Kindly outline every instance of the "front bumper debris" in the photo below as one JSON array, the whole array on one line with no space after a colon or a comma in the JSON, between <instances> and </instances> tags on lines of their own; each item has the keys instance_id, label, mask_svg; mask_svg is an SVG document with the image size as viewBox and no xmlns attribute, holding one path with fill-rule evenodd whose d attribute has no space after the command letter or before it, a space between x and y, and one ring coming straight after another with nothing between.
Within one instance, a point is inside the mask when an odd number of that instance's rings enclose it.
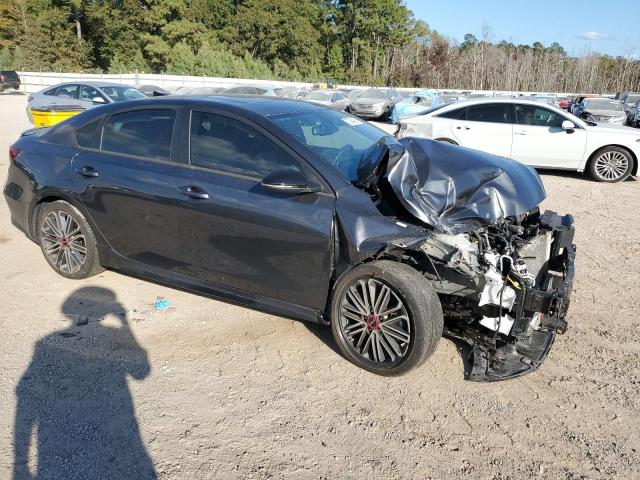
<instances>
[{"instance_id":1,"label":"front bumper debris","mask_svg":"<svg viewBox=\"0 0 640 480\"><path fill-rule=\"evenodd\" d=\"M564 333L567 329L566 315L569 307L575 271L575 258L576 248L573 242L574 231L573 218L569 215L562 217L552 212L546 212L540 219L541 225L551 230L553 235L553 242L547 270L540 288L527 287L518 291L515 306L516 317L510 335L505 339L489 335L467 326L445 328L445 334L468 344L468 366L465 372L466 379L473 381L495 381L517 377L531 372L537 369L545 359L557 335Z\"/></svg>"}]
</instances>

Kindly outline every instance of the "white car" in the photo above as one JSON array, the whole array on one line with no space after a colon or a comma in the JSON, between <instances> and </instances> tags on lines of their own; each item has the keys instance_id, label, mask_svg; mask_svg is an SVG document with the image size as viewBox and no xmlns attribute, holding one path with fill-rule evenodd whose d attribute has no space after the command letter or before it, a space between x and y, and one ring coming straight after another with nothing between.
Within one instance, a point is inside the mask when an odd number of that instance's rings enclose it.
<instances>
[{"instance_id":1,"label":"white car","mask_svg":"<svg viewBox=\"0 0 640 480\"><path fill-rule=\"evenodd\" d=\"M321 89L323 90L315 90L310 92L303 100L310 102L327 106L340 110L348 110L351 104L351 101L344 92L335 90Z\"/></svg>"},{"instance_id":2,"label":"white car","mask_svg":"<svg viewBox=\"0 0 640 480\"><path fill-rule=\"evenodd\" d=\"M631 175L636 175L640 156L640 132L629 127L584 121L556 107L525 99L484 98L463 101L435 108L422 115L402 120L396 135L399 138L412 136L444 141L516 160L534 167L571 170L590 173L595 180L605 182L619 182Z\"/></svg>"}]
</instances>

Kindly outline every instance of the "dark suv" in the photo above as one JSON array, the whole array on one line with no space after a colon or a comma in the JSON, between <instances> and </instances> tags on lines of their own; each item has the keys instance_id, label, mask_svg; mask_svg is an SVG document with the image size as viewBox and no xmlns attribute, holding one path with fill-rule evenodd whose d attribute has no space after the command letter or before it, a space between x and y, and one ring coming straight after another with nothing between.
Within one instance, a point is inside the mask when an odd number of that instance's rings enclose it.
<instances>
[{"instance_id":1,"label":"dark suv","mask_svg":"<svg viewBox=\"0 0 640 480\"><path fill-rule=\"evenodd\" d=\"M20 78L16 71L0 71L0 92L12 88L18 90L20 86Z\"/></svg>"}]
</instances>

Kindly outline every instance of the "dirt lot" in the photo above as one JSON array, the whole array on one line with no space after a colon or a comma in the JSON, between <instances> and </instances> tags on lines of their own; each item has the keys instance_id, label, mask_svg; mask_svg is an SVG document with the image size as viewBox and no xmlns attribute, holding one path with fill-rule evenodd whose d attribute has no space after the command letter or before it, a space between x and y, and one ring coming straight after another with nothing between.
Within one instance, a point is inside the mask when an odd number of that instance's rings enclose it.
<instances>
[{"instance_id":1,"label":"dirt lot","mask_svg":"<svg viewBox=\"0 0 640 480\"><path fill-rule=\"evenodd\" d=\"M11 225L3 196L0 204L0 479L39 466L41 478L142 478L144 469L153 468L161 479L225 478L479 478L640 479L640 281L640 224L639 219L640 183L631 180L620 185L600 185L575 174L543 174L548 193L544 207L574 214L577 222L578 268L567 334L559 337L546 363L534 374L510 381L483 385L464 381L462 361L452 343L444 339L427 365L405 376L390 379L373 376L349 364L336 351L328 330L224 303L109 271L85 281L71 281L56 275L45 262L39 249ZM4 183L8 145L28 126L24 111L26 96L0 94L0 185ZM171 301L170 310L159 313L151 306L159 295Z\"/></svg>"}]
</instances>

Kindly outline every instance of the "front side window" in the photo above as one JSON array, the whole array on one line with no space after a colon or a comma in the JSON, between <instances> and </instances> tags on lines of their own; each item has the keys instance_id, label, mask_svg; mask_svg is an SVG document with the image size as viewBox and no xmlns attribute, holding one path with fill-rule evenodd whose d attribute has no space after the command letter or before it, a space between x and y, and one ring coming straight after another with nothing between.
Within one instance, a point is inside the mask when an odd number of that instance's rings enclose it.
<instances>
[{"instance_id":1,"label":"front side window","mask_svg":"<svg viewBox=\"0 0 640 480\"><path fill-rule=\"evenodd\" d=\"M80 94L79 96L80 100L88 101L92 101L96 97L105 99L96 88L90 86L84 85L80 87Z\"/></svg>"},{"instance_id":2,"label":"front side window","mask_svg":"<svg viewBox=\"0 0 640 480\"><path fill-rule=\"evenodd\" d=\"M482 104L469 106L467 110L467 120L469 121L493 123L509 123L508 109L510 105L506 103L494 103L492 104Z\"/></svg>"},{"instance_id":3,"label":"front side window","mask_svg":"<svg viewBox=\"0 0 640 480\"><path fill-rule=\"evenodd\" d=\"M137 110L113 115L103 127L101 143L101 150L159 160L170 161L171 142L176 114L176 110L166 109L147 109L145 110Z\"/></svg>"},{"instance_id":4,"label":"front side window","mask_svg":"<svg viewBox=\"0 0 640 480\"><path fill-rule=\"evenodd\" d=\"M223 116L205 112L193 111L191 115L190 140L190 161L191 165L219 171L262 179L267 175L275 171L290 169L301 170L298 162L272 141L262 134L240 121Z\"/></svg>"},{"instance_id":5,"label":"front side window","mask_svg":"<svg viewBox=\"0 0 640 480\"><path fill-rule=\"evenodd\" d=\"M533 105L527 105L520 104L515 105L516 123L524 125L548 127L561 128L562 124L565 119L564 117L546 108Z\"/></svg>"}]
</instances>

